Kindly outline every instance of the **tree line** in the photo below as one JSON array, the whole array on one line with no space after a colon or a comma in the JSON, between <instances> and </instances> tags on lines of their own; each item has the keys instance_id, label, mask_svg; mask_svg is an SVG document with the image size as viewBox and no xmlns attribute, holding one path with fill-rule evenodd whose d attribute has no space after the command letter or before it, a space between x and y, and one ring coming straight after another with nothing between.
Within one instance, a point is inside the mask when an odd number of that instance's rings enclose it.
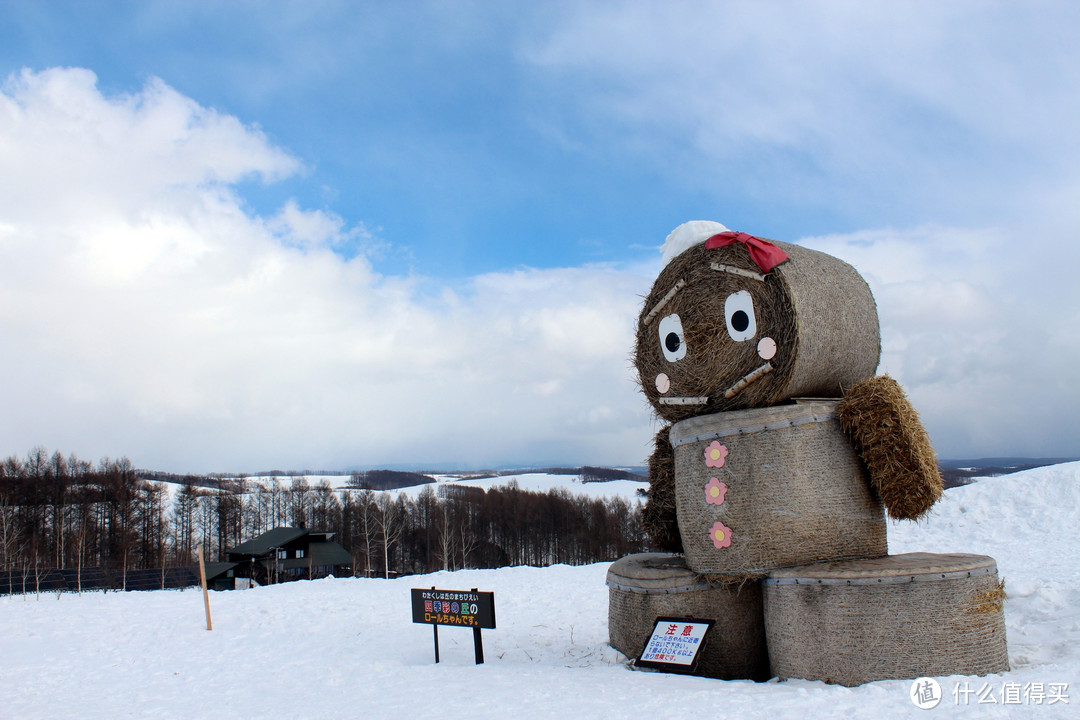
<instances>
[{"instance_id":1,"label":"tree line","mask_svg":"<svg viewBox=\"0 0 1080 720\"><path fill-rule=\"evenodd\" d=\"M523 490L512 480L505 486L488 489L449 484L427 484L415 498L367 488L334 489L324 480L312 485L305 477L219 480L206 482L195 477L178 485L149 481L126 459L103 459L96 464L38 447L22 458L11 456L0 464L0 571L104 567L116 572L191 565L201 544L208 560L225 560L228 549L275 527L289 526L331 531L354 558L354 574L384 576L512 565L582 564L610 560L647 549L641 522L641 505L621 498L593 499L558 489L545 493Z\"/></svg>"}]
</instances>

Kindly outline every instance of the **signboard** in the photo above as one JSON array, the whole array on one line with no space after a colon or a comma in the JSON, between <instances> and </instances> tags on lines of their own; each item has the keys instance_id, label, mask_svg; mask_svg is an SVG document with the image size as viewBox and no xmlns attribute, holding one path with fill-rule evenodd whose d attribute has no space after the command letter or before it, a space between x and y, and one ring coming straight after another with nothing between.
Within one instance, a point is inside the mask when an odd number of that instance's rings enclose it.
<instances>
[{"instance_id":1,"label":"signboard","mask_svg":"<svg viewBox=\"0 0 1080 720\"><path fill-rule=\"evenodd\" d=\"M480 592L475 589L468 591L412 588L411 592L413 623L419 623L490 629L494 629L496 625L495 619L494 592Z\"/></svg>"},{"instance_id":2,"label":"signboard","mask_svg":"<svg viewBox=\"0 0 1080 720\"><path fill-rule=\"evenodd\" d=\"M685 673L693 672L708 632L714 624L714 620L660 617L656 619L653 631L640 656L635 662L635 666Z\"/></svg>"},{"instance_id":3,"label":"signboard","mask_svg":"<svg viewBox=\"0 0 1080 720\"><path fill-rule=\"evenodd\" d=\"M494 592L481 592L474 588L468 591L454 590L440 590L433 587L429 589L411 589L413 623L432 624L433 631L435 662L440 662L438 627L442 625L472 628L476 663L481 665L484 661L481 629L492 629L496 627L495 621Z\"/></svg>"}]
</instances>

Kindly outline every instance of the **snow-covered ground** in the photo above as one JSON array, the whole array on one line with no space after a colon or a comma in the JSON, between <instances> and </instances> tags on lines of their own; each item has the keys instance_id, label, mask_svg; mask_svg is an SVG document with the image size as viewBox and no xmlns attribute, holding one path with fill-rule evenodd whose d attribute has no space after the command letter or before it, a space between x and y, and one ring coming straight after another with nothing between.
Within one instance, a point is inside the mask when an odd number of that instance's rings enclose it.
<instances>
[{"instance_id":1,"label":"snow-covered ground","mask_svg":"<svg viewBox=\"0 0 1080 720\"><path fill-rule=\"evenodd\" d=\"M334 579L211 594L214 630L205 631L201 593L173 591L0 598L0 718L482 718L660 718L967 717L1080 718L1080 547L1075 526L1080 499L1080 462L988 479L948 491L931 518L919 524L897 523L890 528L890 551L975 552L995 557L1010 597L1005 606L1011 671L1001 676L938 678L945 696L938 708L921 711L909 700L910 681L885 681L849 688L808 681L730 682L633 670L607 643L606 565L464 571L396 579ZM431 627L411 624L409 588L433 586L449 589L478 588L495 592L498 628L484 632L486 664L474 666L471 632L454 628L440 628L442 663L434 665ZM1042 701L1029 693L1042 687Z\"/></svg>"},{"instance_id":2,"label":"snow-covered ground","mask_svg":"<svg viewBox=\"0 0 1080 720\"><path fill-rule=\"evenodd\" d=\"M637 491L648 489L648 483L628 480L615 480L600 482L582 482L581 476L543 473L518 474L486 478L465 478L461 479L437 477L438 481L483 488L504 487L514 483L522 490L544 493L560 488L564 489L572 495L580 495L592 498L609 498L620 497L632 503L644 499ZM409 488L409 492L417 492L425 486Z\"/></svg>"},{"instance_id":3,"label":"snow-covered ground","mask_svg":"<svg viewBox=\"0 0 1080 720\"><path fill-rule=\"evenodd\" d=\"M561 487L573 495L581 495L591 498L608 498L621 497L631 503L645 499L637 492L646 490L649 483L629 480L615 480L599 482L583 482L579 475L538 472L527 472L493 477L476 477L436 474L430 476L437 482L407 487L389 491L393 494L404 493L414 501L423 489L429 487L438 492L439 488L446 485L457 485L484 488L505 487L514 482L520 489L544 493ZM313 488L324 481L337 492L349 488L350 475L305 475L304 480ZM287 490L295 477L247 476L246 480L253 485L258 483L267 484L276 481ZM179 485L162 482L172 494Z\"/></svg>"}]
</instances>

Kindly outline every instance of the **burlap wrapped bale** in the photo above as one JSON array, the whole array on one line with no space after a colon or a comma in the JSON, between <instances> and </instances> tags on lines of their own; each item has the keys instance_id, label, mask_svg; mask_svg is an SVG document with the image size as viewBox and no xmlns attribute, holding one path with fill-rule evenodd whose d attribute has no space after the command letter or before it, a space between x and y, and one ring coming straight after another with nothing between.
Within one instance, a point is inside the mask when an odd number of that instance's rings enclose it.
<instances>
[{"instance_id":1,"label":"burlap wrapped bale","mask_svg":"<svg viewBox=\"0 0 1080 720\"><path fill-rule=\"evenodd\" d=\"M741 243L711 250L699 245L683 251L663 269L643 305L638 324L635 357L641 388L659 416L671 422L706 413L770 405L796 396L839 397L845 387L874 374L880 356L880 339L876 306L868 285L851 266L832 256L791 244L776 242L791 259L763 275ZM752 297L756 334L736 342L729 333L725 306L728 296L744 290ZM661 320L673 314L680 317L686 349L685 357L673 362L665 358L659 329ZM728 397L724 396L743 378L767 364L769 369ZM764 359L758 344L765 337L775 342L775 354ZM714 264L763 277L759 279L714 268ZM674 398L705 398L688 404L664 404ZM664 392L656 384L661 374L671 383Z\"/></svg>"},{"instance_id":2,"label":"burlap wrapped bale","mask_svg":"<svg viewBox=\"0 0 1080 720\"><path fill-rule=\"evenodd\" d=\"M761 603L761 588L758 582L749 582L741 586L723 586L711 584L688 569L681 555L665 553L646 553L627 556L612 564L606 577L609 590L609 633L611 645L630 658L637 658L645 647L657 617L666 616L712 619L716 622L701 653L695 674L727 680L742 679L765 680L769 675Z\"/></svg>"},{"instance_id":3,"label":"burlap wrapped bale","mask_svg":"<svg viewBox=\"0 0 1080 720\"><path fill-rule=\"evenodd\" d=\"M766 408L726 412L687 419L673 425L670 433L675 459L677 517L688 567L699 574L741 577L762 577L772 569L829 560L878 557L887 553L885 516L882 506L869 484L862 465L835 416L836 401L818 400ZM722 447L724 458L710 466L705 452ZM723 486L723 496L709 498ZM713 533L717 529L729 537L721 538Z\"/></svg>"},{"instance_id":4,"label":"burlap wrapped bale","mask_svg":"<svg viewBox=\"0 0 1080 720\"><path fill-rule=\"evenodd\" d=\"M802 678L852 686L877 680L956 675L985 675L1009 670L1003 609L1004 591L993 559L982 555L913 553L870 560L828 563L777 571L763 581L765 620L772 672L780 678Z\"/></svg>"}]
</instances>

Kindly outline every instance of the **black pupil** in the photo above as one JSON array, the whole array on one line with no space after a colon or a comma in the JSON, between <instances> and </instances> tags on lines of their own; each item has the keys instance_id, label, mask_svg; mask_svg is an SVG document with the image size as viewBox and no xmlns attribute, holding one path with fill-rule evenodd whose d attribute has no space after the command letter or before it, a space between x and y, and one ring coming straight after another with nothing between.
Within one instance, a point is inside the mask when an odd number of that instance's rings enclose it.
<instances>
[{"instance_id":1,"label":"black pupil","mask_svg":"<svg viewBox=\"0 0 1080 720\"><path fill-rule=\"evenodd\" d=\"M665 346L669 352L674 352L678 350L681 344L681 338L676 332L670 332L665 339Z\"/></svg>"},{"instance_id":2,"label":"black pupil","mask_svg":"<svg viewBox=\"0 0 1080 720\"><path fill-rule=\"evenodd\" d=\"M731 318L731 327L737 332L743 332L749 327L749 317L745 311L739 310L734 313Z\"/></svg>"}]
</instances>

